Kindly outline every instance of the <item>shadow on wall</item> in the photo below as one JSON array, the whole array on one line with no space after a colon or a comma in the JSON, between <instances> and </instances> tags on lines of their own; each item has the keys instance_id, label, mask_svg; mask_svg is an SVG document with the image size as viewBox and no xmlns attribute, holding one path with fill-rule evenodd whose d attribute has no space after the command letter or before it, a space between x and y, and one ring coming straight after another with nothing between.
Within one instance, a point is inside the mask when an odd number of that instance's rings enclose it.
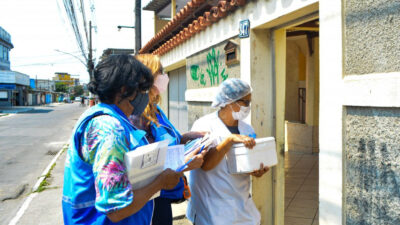
<instances>
[{"instance_id":1,"label":"shadow on wall","mask_svg":"<svg viewBox=\"0 0 400 225\"><path fill-rule=\"evenodd\" d=\"M294 0L282 0L282 7L285 8L291 5L293 1Z\"/></svg>"}]
</instances>

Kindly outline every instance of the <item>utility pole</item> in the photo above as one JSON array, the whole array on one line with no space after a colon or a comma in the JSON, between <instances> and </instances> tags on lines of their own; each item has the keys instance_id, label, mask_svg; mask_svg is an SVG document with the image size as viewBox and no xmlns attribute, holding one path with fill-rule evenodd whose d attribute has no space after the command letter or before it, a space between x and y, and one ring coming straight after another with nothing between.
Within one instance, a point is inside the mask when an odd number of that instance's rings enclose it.
<instances>
[{"instance_id":1,"label":"utility pole","mask_svg":"<svg viewBox=\"0 0 400 225\"><path fill-rule=\"evenodd\" d=\"M135 0L135 37L135 54L138 54L140 49L141 49L141 0Z\"/></svg>"},{"instance_id":2,"label":"utility pole","mask_svg":"<svg viewBox=\"0 0 400 225\"><path fill-rule=\"evenodd\" d=\"M88 61L87 65L90 78L91 81L93 77L93 71L94 67L93 62L92 45L92 24L90 20L89 22L89 46Z\"/></svg>"}]
</instances>

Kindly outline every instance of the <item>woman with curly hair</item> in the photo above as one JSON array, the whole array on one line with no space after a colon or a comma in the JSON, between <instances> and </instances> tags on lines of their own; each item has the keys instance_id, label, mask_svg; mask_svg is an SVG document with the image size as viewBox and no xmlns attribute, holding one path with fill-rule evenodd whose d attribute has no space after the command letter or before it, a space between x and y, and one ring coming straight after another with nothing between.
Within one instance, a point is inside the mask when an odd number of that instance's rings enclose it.
<instances>
[{"instance_id":1,"label":"woman with curly hair","mask_svg":"<svg viewBox=\"0 0 400 225\"><path fill-rule=\"evenodd\" d=\"M154 83L149 92L149 103L144 111L140 116L132 115L130 118L131 122L137 127L146 131L146 136L150 143L165 140L169 140L169 145L177 145L186 143L186 142L203 136L205 132L191 132L181 135L179 131L172 124L158 105L161 99L160 94L167 90L169 80L168 75L164 73L162 65L158 56L150 54L136 55L137 59L150 69L154 78ZM184 189L184 182L182 178L180 181L172 190L162 190L160 197L155 199L155 207L152 221L152 225L172 225L172 215L171 202L175 202L184 199L183 195ZM186 161L193 158L186 171L198 168L202 165L204 155L207 151L204 151L200 154L196 155L198 151L194 151L191 155L187 156Z\"/></svg>"}]
</instances>

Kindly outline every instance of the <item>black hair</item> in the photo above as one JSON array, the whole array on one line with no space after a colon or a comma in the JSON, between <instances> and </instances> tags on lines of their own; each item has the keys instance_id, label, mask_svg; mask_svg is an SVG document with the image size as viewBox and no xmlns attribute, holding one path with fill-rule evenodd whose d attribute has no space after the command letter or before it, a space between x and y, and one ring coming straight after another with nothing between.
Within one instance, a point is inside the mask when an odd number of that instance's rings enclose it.
<instances>
[{"instance_id":1,"label":"black hair","mask_svg":"<svg viewBox=\"0 0 400 225\"><path fill-rule=\"evenodd\" d=\"M121 95L122 99L131 96L138 91L147 91L153 86L153 77L149 69L131 55L125 54L119 55L112 55L99 62L94 71L93 77L89 83L88 86L89 91L99 96L100 102L112 103L116 96L116 94L120 92L122 87L125 87L126 91Z\"/></svg>"}]
</instances>

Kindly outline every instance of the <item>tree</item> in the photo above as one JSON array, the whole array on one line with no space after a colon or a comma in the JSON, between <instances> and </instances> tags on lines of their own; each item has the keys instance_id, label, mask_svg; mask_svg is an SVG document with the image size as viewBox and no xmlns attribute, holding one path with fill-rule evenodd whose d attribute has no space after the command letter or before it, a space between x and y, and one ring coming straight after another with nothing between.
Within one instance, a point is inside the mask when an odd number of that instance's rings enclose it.
<instances>
[{"instance_id":1,"label":"tree","mask_svg":"<svg viewBox=\"0 0 400 225\"><path fill-rule=\"evenodd\" d=\"M83 95L84 92L83 87L82 85L77 85L79 86L75 86L73 90L74 90L74 94L75 96L79 96Z\"/></svg>"},{"instance_id":2,"label":"tree","mask_svg":"<svg viewBox=\"0 0 400 225\"><path fill-rule=\"evenodd\" d=\"M56 92L60 92L67 93L68 91L68 86L66 84L62 83L56 83L55 85L56 89Z\"/></svg>"}]
</instances>

